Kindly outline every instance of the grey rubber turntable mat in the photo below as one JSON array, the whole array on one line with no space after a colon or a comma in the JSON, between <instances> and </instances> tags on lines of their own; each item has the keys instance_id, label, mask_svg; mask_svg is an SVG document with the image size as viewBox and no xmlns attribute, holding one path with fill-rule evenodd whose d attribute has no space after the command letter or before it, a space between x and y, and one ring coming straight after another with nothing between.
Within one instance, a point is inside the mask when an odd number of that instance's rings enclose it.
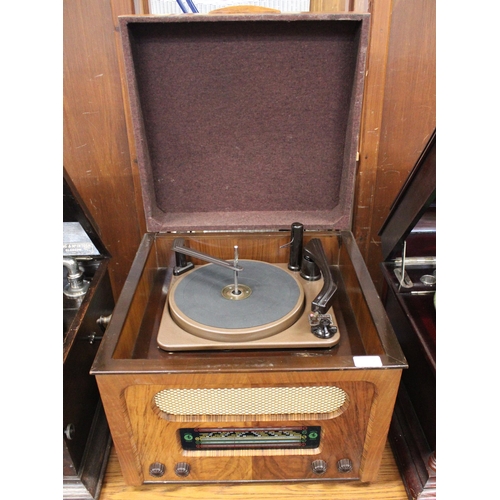
<instances>
[{"instance_id":1,"label":"grey rubber turntable mat","mask_svg":"<svg viewBox=\"0 0 500 500\"><path fill-rule=\"evenodd\" d=\"M252 290L252 294L244 300L230 300L223 297L221 292L224 287L234 283L233 271L216 265L210 264L196 269L184 277L175 290L173 301L180 311L193 320L204 325L218 328L237 329L251 328L277 321L289 313L296 306L300 296L299 286L295 279L285 271L270 264L254 261L240 261L239 263L244 269L238 274L238 283L249 286Z\"/></svg>"}]
</instances>

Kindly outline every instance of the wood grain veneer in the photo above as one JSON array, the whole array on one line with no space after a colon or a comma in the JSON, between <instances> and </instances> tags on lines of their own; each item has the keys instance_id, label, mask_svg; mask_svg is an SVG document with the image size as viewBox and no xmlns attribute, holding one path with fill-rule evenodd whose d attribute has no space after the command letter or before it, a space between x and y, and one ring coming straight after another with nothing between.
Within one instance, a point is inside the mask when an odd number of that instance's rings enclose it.
<instances>
[{"instance_id":1,"label":"wood grain veneer","mask_svg":"<svg viewBox=\"0 0 500 500\"><path fill-rule=\"evenodd\" d=\"M365 427L368 420L373 392L373 385L368 383L360 384L346 383L342 386L352 395L344 415L333 419L313 421L307 418L307 425L320 425L324 430L320 449L306 450L271 450L183 451L178 441L177 429L189 427L232 427L243 428L248 427L297 426L304 425L304 419L277 421L266 419L264 415L258 422L240 420L221 423L198 421L168 422L158 416L150 404L155 394L163 389L163 385L131 386L126 389L125 397L133 431L137 439L138 452L142 458L143 468L142 473L145 480L149 479L148 464L158 461L165 463L167 470L164 480L178 480L174 473L174 467L177 461L189 460L192 471L186 482L205 480L209 476L211 481L253 480L252 479L266 480L314 479L315 476L310 466L311 461L317 458L325 459L332 465L322 478L335 477L337 471L333 466L340 457L351 456L354 463L354 471L345 474L347 480L357 476L363 448L363 436L357 433L357 422L352 418L353 414L363 419ZM227 378L222 376L208 377L204 374L202 383L199 377L190 377L189 384L204 384L204 388L227 384ZM233 375L231 379L237 387L243 386L241 378L257 380L262 377L257 374L253 377ZM168 387L188 387L178 376L178 383ZM316 376L310 380L316 379L315 385L324 384L323 377ZM137 414L136 408L146 409ZM252 388L260 385L252 384ZM212 461L210 457L218 457ZM306 377L301 377L303 383ZM279 383L283 385L283 379Z\"/></svg>"},{"instance_id":2,"label":"wood grain veneer","mask_svg":"<svg viewBox=\"0 0 500 500\"><path fill-rule=\"evenodd\" d=\"M190 457L194 472L189 478L181 479L173 474L173 465L186 457L177 447L175 430L178 423L169 423L159 417L152 407L152 399L155 393L168 387L255 387L264 386L326 384L349 388L350 394L349 408L329 423L323 420L308 422L307 425L321 425L327 428L328 438L318 456L330 463L331 478L340 478L334 466L339 458L349 457L354 463L353 473L347 473L345 477L369 482L377 479L379 467L392 413L392 407L399 385L401 370L347 370L331 372L304 372L198 373L191 373L187 375L166 373L105 376L96 375L125 482L137 486L146 481L155 481L148 473L148 466L157 460L167 465L167 476L161 480L209 481L282 480L315 479L310 469L311 457L297 455L293 457L276 455L271 457L220 457L216 460L202 460L203 457ZM224 426L252 426L247 423L225 422ZM238 462L240 466L228 469L224 465L225 461L233 463ZM279 422L283 425L296 425L300 422ZM214 469L206 470L213 465Z\"/></svg>"},{"instance_id":3,"label":"wood grain veneer","mask_svg":"<svg viewBox=\"0 0 500 500\"><path fill-rule=\"evenodd\" d=\"M106 474L100 496L100 500L245 500L283 500L311 498L319 500L409 500L389 444L385 445L383 452L382 460L377 481L370 483L360 483L355 481L335 482L322 481L310 482L278 483L274 482L229 484L225 483L213 484L150 484L139 486L127 486L124 482L115 448L112 449Z\"/></svg>"}]
</instances>

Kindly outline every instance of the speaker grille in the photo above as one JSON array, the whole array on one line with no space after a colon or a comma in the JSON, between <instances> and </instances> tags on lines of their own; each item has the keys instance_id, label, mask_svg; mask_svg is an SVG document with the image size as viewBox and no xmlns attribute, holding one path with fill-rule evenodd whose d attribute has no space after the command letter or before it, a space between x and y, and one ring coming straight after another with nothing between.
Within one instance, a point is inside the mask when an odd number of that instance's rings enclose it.
<instances>
[{"instance_id":1,"label":"speaker grille","mask_svg":"<svg viewBox=\"0 0 500 500\"><path fill-rule=\"evenodd\" d=\"M171 420L230 420L240 416L244 421L254 418L272 420L283 420L292 418L298 420L331 418L338 415L344 411L348 400L346 392L336 386L310 386L306 387L275 387L241 388L187 389L168 389L158 392L154 398L154 402L162 417Z\"/></svg>"}]
</instances>

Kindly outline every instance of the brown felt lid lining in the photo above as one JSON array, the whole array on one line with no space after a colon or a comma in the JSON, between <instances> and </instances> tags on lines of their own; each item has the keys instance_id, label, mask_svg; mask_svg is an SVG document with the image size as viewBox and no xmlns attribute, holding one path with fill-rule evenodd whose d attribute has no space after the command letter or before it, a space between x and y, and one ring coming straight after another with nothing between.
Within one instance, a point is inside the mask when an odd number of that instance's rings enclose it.
<instances>
[{"instance_id":1,"label":"brown felt lid lining","mask_svg":"<svg viewBox=\"0 0 500 500\"><path fill-rule=\"evenodd\" d=\"M367 15L269 15L121 17L120 22L124 46L125 63L148 231L250 229L287 229L293 221L300 221L310 228L350 229L367 36Z\"/></svg>"}]
</instances>

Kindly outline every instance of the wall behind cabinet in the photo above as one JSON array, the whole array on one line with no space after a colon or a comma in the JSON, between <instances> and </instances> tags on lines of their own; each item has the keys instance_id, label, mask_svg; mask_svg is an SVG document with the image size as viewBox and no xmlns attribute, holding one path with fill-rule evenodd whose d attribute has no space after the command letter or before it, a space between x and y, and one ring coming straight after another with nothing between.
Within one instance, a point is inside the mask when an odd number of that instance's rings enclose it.
<instances>
[{"instance_id":1,"label":"wall behind cabinet","mask_svg":"<svg viewBox=\"0 0 500 500\"><path fill-rule=\"evenodd\" d=\"M64 165L100 230L102 240L112 256L109 268L115 299L123 285L143 233L142 202L137 198L134 186L134 171L129 146L119 67L121 61L117 43L117 15L134 13L133 0L64 0L63 7L63 98L63 157Z\"/></svg>"},{"instance_id":2,"label":"wall behind cabinet","mask_svg":"<svg viewBox=\"0 0 500 500\"><path fill-rule=\"evenodd\" d=\"M436 126L436 0L372 0L369 7L372 19L360 144L360 161L358 167L353 232L377 288L381 291L383 280L380 270L382 258L378 233L389 212L391 205L419 157Z\"/></svg>"}]
</instances>

